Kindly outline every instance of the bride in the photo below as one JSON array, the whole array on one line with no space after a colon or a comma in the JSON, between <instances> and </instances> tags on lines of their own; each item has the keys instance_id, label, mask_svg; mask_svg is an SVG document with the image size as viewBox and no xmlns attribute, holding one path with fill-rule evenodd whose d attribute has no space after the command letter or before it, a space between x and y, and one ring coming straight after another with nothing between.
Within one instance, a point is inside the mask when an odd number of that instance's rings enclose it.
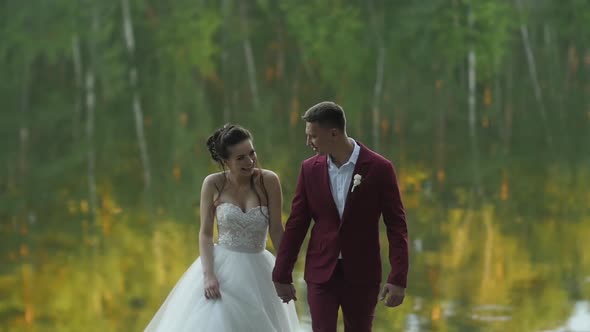
<instances>
[{"instance_id":1,"label":"bride","mask_svg":"<svg viewBox=\"0 0 590 332\"><path fill-rule=\"evenodd\" d=\"M275 248L279 247L283 232L281 217L282 194L279 179L274 172L256 167L256 153L253 146L251 134L245 129L236 125L226 125L213 133L207 142L212 158L221 165L223 172L211 174L205 178L201 189L200 212L201 221L199 237L201 257L194 262L180 279L145 330L165 332L194 331L222 331L282 332L295 331L299 329L294 302L284 303L277 297L271 276L275 258L265 247L268 232ZM218 237L217 246L213 242L214 217L217 217Z\"/></svg>"}]
</instances>

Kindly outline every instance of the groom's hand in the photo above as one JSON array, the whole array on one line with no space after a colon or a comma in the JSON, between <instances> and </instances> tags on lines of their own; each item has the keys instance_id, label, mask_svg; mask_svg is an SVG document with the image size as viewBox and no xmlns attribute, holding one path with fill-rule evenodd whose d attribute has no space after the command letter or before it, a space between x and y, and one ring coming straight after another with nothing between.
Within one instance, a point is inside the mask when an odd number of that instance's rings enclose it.
<instances>
[{"instance_id":1,"label":"groom's hand","mask_svg":"<svg viewBox=\"0 0 590 332\"><path fill-rule=\"evenodd\" d=\"M384 302L386 307L394 307L399 306L403 302L405 295L405 288L391 284L387 283L384 286L384 287L380 296L380 300Z\"/></svg>"},{"instance_id":2,"label":"groom's hand","mask_svg":"<svg viewBox=\"0 0 590 332\"><path fill-rule=\"evenodd\" d=\"M289 303L289 301L293 300L297 301L296 295L296 291L293 285L294 284L286 284L274 282L275 287L277 294L281 300L285 303Z\"/></svg>"}]
</instances>

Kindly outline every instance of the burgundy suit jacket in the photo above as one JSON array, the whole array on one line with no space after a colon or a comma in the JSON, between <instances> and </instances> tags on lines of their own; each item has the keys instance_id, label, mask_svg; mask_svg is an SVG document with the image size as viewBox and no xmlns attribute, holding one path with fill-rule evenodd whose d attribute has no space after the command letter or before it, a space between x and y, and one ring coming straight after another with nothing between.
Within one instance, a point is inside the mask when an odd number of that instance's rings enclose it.
<instances>
[{"instance_id":1,"label":"burgundy suit jacket","mask_svg":"<svg viewBox=\"0 0 590 332\"><path fill-rule=\"evenodd\" d=\"M273 272L273 281L281 283L292 283L292 273L301 246L313 218L314 222L306 255L304 278L307 282L316 283L328 282L334 271L340 251L342 253L344 278L351 283L366 284L381 283L382 272L379 239L379 220L382 215L385 224L389 245L389 260L391 267L387 282L406 288L409 261L408 254L408 239L404 208L401 199L394 168L391 162L357 142L361 149L353 174L362 176L361 183L352 191L352 179L341 220L332 196L326 156L317 155L304 161L301 166L290 215L287 221Z\"/></svg>"}]
</instances>

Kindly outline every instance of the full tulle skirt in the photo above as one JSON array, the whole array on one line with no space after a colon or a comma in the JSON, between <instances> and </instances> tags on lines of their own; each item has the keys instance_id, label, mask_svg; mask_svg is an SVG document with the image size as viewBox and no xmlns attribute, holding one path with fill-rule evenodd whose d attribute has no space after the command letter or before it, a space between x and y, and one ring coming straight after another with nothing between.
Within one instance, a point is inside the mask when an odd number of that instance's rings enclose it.
<instances>
[{"instance_id":1,"label":"full tulle skirt","mask_svg":"<svg viewBox=\"0 0 590 332\"><path fill-rule=\"evenodd\" d=\"M258 253L247 253L235 251L216 245L214 249L214 269L220 285L221 299L211 300L204 298L203 273L200 257L191 265L174 287L145 330L151 332L189 332L205 331L218 332L282 332L299 331L299 325L293 301L285 305L277 296L271 277L275 259L271 253L265 250Z\"/></svg>"}]
</instances>

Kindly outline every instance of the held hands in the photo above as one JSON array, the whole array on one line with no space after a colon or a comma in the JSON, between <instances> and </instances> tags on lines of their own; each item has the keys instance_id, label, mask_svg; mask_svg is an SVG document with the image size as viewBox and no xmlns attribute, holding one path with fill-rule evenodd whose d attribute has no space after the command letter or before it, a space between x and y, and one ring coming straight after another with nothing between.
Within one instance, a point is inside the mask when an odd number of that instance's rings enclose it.
<instances>
[{"instance_id":1,"label":"held hands","mask_svg":"<svg viewBox=\"0 0 590 332\"><path fill-rule=\"evenodd\" d=\"M384 286L379 299L384 302L385 306L390 307L394 307L399 306L403 302L405 295L405 288L391 284L387 283Z\"/></svg>"},{"instance_id":2,"label":"held hands","mask_svg":"<svg viewBox=\"0 0 590 332\"><path fill-rule=\"evenodd\" d=\"M296 295L296 291L293 285L294 284L285 284L274 282L276 283L274 283L277 294L281 299L284 303L288 303L292 300L296 301L297 300Z\"/></svg>"},{"instance_id":3,"label":"held hands","mask_svg":"<svg viewBox=\"0 0 590 332\"><path fill-rule=\"evenodd\" d=\"M219 287L219 283L215 275L211 274L206 274L204 277L204 292L206 299L216 299L221 298L220 288Z\"/></svg>"}]
</instances>

